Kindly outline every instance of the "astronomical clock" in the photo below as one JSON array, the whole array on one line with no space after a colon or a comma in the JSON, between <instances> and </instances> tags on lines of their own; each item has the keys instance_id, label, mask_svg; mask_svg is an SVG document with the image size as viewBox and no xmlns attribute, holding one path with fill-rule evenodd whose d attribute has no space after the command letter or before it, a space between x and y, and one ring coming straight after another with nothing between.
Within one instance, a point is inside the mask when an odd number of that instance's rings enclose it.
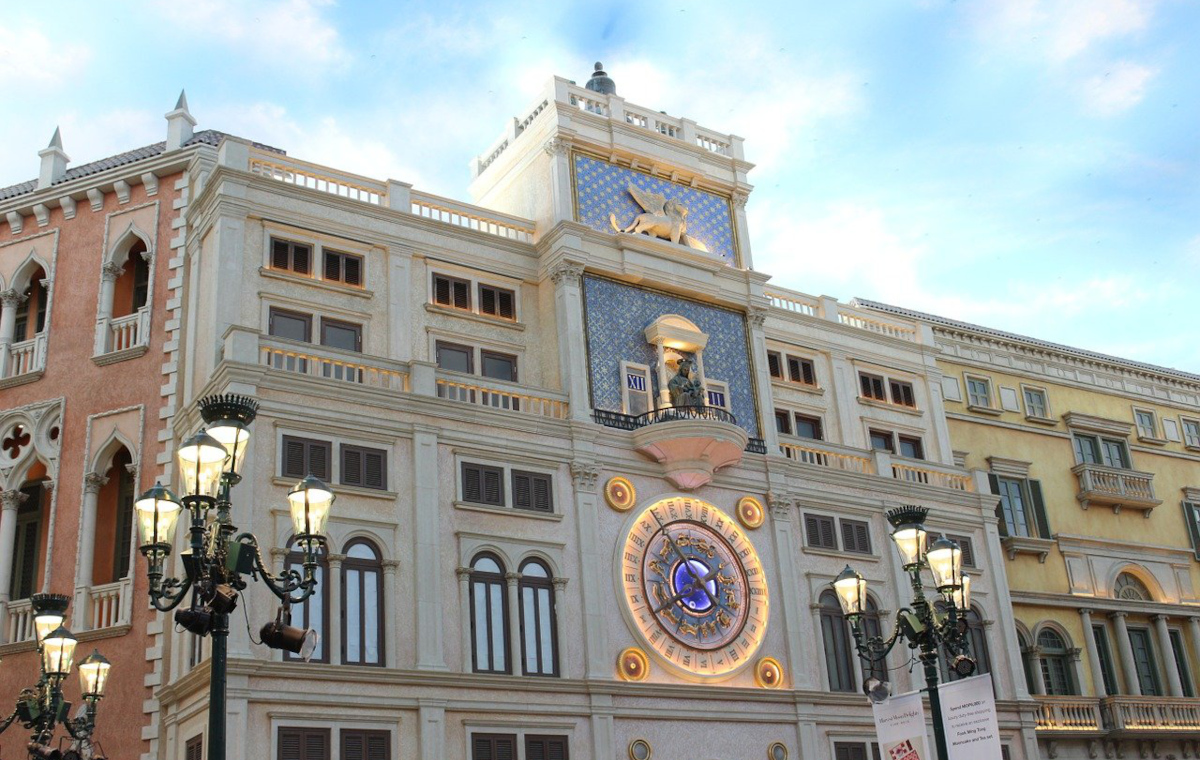
<instances>
[{"instance_id":1,"label":"astronomical clock","mask_svg":"<svg viewBox=\"0 0 1200 760\"><path fill-rule=\"evenodd\" d=\"M694 498L680 497L661 500L639 513L624 539L620 567L622 589L629 618L651 651L669 668L684 676L706 678L727 677L750 662L765 636L768 616L768 593L765 574L757 553L739 521L714 506Z\"/></svg>"}]
</instances>

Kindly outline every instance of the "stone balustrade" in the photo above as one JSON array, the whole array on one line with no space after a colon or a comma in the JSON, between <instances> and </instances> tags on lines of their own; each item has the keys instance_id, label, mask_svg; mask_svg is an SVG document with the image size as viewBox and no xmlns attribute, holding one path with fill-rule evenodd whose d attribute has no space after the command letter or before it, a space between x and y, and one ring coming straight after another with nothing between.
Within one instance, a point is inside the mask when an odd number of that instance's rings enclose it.
<instances>
[{"instance_id":1,"label":"stone balustrade","mask_svg":"<svg viewBox=\"0 0 1200 760\"><path fill-rule=\"evenodd\" d=\"M89 591L90 628L94 630L113 627L130 623L132 581L131 577L116 582L94 586Z\"/></svg>"},{"instance_id":2,"label":"stone balustrade","mask_svg":"<svg viewBox=\"0 0 1200 760\"><path fill-rule=\"evenodd\" d=\"M1077 499L1085 509L1094 504L1111 507L1118 514L1122 508L1141 510L1147 515L1162 502L1156 498L1153 486L1153 473L1143 472L1086 463L1077 465L1072 470L1078 480Z\"/></svg>"},{"instance_id":3,"label":"stone balustrade","mask_svg":"<svg viewBox=\"0 0 1200 760\"><path fill-rule=\"evenodd\" d=\"M9 353L4 375L5 379L36 372L44 368L46 337L44 333L39 333L34 338L18 342L12 343L8 348Z\"/></svg>"},{"instance_id":4,"label":"stone balustrade","mask_svg":"<svg viewBox=\"0 0 1200 760\"><path fill-rule=\"evenodd\" d=\"M276 370L395 391L409 391L409 373L407 364L324 347L308 346L301 348L286 342L264 336L260 343L261 363Z\"/></svg>"},{"instance_id":5,"label":"stone balustrade","mask_svg":"<svg viewBox=\"0 0 1200 760\"><path fill-rule=\"evenodd\" d=\"M375 205L386 203L387 187L383 182L303 161L276 153L251 148L249 163L249 172L278 181Z\"/></svg>"},{"instance_id":6,"label":"stone balustrade","mask_svg":"<svg viewBox=\"0 0 1200 760\"><path fill-rule=\"evenodd\" d=\"M1103 700L1109 722L1109 728L1114 731L1195 733L1200 730L1200 700L1184 698L1114 696Z\"/></svg>"},{"instance_id":7,"label":"stone balustrade","mask_svg":"<svg viewBox=\"0 0 1200 760\"><path fill-rule=\"evenodd\" d=\"M7 623L5 627L3 643L9 644L32 641L35 636L32 607L30 599L14 600L7 603Z\"/></svg>"},{"instance_id":8,"label":"stone balustrade","mask_svg":"<svg viewBox=\"0 0 1200 760\"><path fill-rule=\"evenodd\" d=\"M1069 732L1092 731L1104 731L1104 725L1099 699L1074 696L1037 696L1038 706L1036 721L1037 731Z\"/></svg>"},{"instance_id":9,"label":"stone balustrade","mask_svg":"<svg viewBox=\"0 0 1200 760\"><path fill-rule=\"evenodd\" d=\"M516 385L482 379L467 380L439 372L436 381L436 394L439 398L524 414L565 420L569 415L569 406L566 395L542 390L533 390Z\"/></svg>"},{"instance_id":10,"label":"stone balustrade","mask_svg":"<svg viewBox=\"0 0 1200 760\"><path fill-rule=\"evenodd\" d=\"M787 458L800 463L864 474L876 474L872 460L856 449L840 447L820 441L806 440L794 440L780 441L780 450Z\"/></svg>"},{"instance_id":11,"label":"stone balustrade","mask_svg":"<svg viewBox=\"0 0 1200 760\"><path fill-rule=\"evenodd\" d=\"M764 288L764 293L768 298L773 309L813 318L826 320L857 329L913 343L922 343L921 330L916 324L882 319L851 304L838 303L835 299L826 296L818 297L778 287Z\"/></svg>"},{"instance_id":12,"label":"stone balustrade","mask_svg":"<svg viewBox=\"0 0 1200 760\"><path fill-rule=\"evenodd\" d=\"M412 192L411 197L411 212L415 215L447 224L525 243L533 242L534 228L533 222L519 218L484 209L426 193Z\"/></svg>"}]
</instances>

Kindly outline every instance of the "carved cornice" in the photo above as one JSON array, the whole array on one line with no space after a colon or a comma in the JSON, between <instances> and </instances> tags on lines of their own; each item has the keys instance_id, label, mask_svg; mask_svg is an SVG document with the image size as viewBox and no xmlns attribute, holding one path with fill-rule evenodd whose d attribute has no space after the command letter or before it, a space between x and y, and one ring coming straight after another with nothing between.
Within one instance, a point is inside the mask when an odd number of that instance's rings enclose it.
<instances>
[{"instance_id":1,"label":"carved cornice","mask_svg":"<svg viewBox=\"0 0 1200 760\"><path fill-rule=\"evenodd\" d=\"M109 479L105 475L94 473L87 473L84 477L84 490L85 494L98 494L102 487L108 483Z\"/></svg>"},{"instance_id":2,"label":"carved cornice","mask_svg":"<svg viewBox=\"0 0 1200 760\"><path fill-rule=\"evenodd\" d=\"M124 272L124 268L112 261L105 263L102 267L102 277L105 282L115 282Z\"/></svg>"},{"instance_id":3,"label":"carved cornice","mask_svg":"<svg viewBox=\"0 0 1200 760\"><path fill-rule=\"evenodd\" d=\"M0 508L6 511L11 510L15 510L29 498L28 494L16 489L0 492Z\"/></svg>"},{"instance_id":4,"label":"carved cornice","mask_svg":"<svg viewBox=\"0 0 1200 760\"><path fill-rule=\"evenodd\" d=\"M0 292L0 305L11 308L18 306L26 297L20 294L13 288L9 288Z\"/></svg>"},{"instance_id":5,"label":"carved cornice","mask_svg":"<svg viewBox=\"0 0 1200 760\"><path fill-rule=\"evenodd\" d=\"M773 519L777 520L790 520L795 499L793 495L785 493L768 492L767 497L767 501Z\"/></svg>"},{"instance_id":6,"label":"carved cornice","mask_svg":"<svg viewBox=\"0 0 1200 760\"><path fill-rule=\"evenodd\" d=\"M1133 433L1134 424L1130 423L1071 411L1063 414L1063 420L1067 427L1074 430L1127 437Z\"/></svg>"},{"instance_id":7,"label":"carved cornice","mask_svg":"<svg viewBox=\"0 0 1200 760\"><path fill-rule=\"evenodd\" d=\"M567 284L579 286L585 269L583 265L572 261L562 261L553 267L550 273L551 279L555 285Z\"/></svg>"},{"instance_id":8,"label":"carved cornice","mask_svg":"<svg viewBox=\"0 0 1200 760\"><path fill-rule=\"evenodd\" d=\"M752 307L747 310L747 317L752 327L759 328L763 327L769 313L767 309Z\"/></svg>"},{"instance_id":9,"label":"carved cornice","mask_svg":"<svg viewBox=\"0 0 1200 760\"><path fill-rule=\"evenodd\" d=\"M556 577L552 579L552 583L556 592L560 592L564 590L568 582L567 578Z\"/></svg>"},{"instance_id":10,"label":"carved cornice","mask_svg":"<svg viewBox=\"0 0 1200 760\"><path fill-rule=\"evenodd\" d=\"M459 567L455 569L456 576L462 581L469 579L472 571L470 567Z\"/></svg>"},{"instance_id":11,"label":"carved cornice","mask_svg":"<svg viewBox=\"0 0 1200 760\"><path fill-rule=\"evenodd\" d=\"M547 141L543 146L543 150L550 156L568 156L571 148L571 143L560 137L554 137Z\"/></svg>"},{"instance_id":12,"label":"carved cornice","mask_svg":"<svg viewBox=\"0 0 1200 760\"><path fill-rule=\"evenodd\" d=\"M731 200L734 206L737 210L741 210L745 208L749 198L749 192L739 190L735 190L731 196Z\"/></svg>"},{"instance_id":13,"label":"carved cornice","mask_svg":"<svg viewBox=\"0 0 1200 760\"><path fill-rule=\"evenodd\" d=\"M576 461L572 461L570 465L574 487L578 490L588 492L595 492L597 483L600 473L600 469L598 465L592 462Z\"/></svg>"}]
</instances>

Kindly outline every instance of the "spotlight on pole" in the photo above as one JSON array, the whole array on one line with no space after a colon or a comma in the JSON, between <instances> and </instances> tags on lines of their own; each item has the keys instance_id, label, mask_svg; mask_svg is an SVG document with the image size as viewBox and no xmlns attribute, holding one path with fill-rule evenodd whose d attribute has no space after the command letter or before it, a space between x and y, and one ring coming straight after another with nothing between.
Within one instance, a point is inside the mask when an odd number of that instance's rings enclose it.
<instances>
[{"instance_id":1,"label":"spotlight on pole","mask_svg":"<svg viewBox=\"0 0 1200 760\"><path fill-rule=\"evenodd\" d=\"M275 620L264 625L260 632L260 637L265 645L273 649L278 649L290 652L298 655L307 661L311 658L319 640L317 632L310 628L303 629L290 625L290 611L285 607L281 607Z\"/></svg>"}]
</instances>

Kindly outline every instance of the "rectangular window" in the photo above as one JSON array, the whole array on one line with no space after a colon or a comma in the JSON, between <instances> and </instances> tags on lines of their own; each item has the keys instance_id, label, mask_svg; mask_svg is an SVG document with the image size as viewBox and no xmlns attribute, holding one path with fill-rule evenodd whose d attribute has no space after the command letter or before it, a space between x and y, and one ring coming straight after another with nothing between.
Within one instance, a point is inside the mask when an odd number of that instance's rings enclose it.
<instances>
[{"instance_id":1,"label":"rectangular window","mask_svg":"<svg viewBox=\"0 0 1200 760\"><path fill-rule=\"evenodd\" d=\"M330 442L290 436L282 436L281 475L287 478L303 478L310 474L328 483L332 479L330 469L332 447Z\"/></svg>"},{"instance_id":2,"label":"rectangular window","mask_svg":"<svg viewBox=\"0 0 1200 760\"><path fill-rule=\"evenodd\" d=\"M470 503L475 503L493 506L505 506L504 487L504 473L502 468L498 467L475 464L463 463L461 467L462 483L462 501Z\"/></svg>"},{"instance_id":3,"label":"rectangular window","mask_svg":"<svg viewBox=\"0 0 1200 760\"><path fill-rule=\"evenodd\" d=\"M472 347L438 341L435 345L436 361L437 365L440 369L470 374L473 373L473 351Z\"/></svg>"},{"instance_id":4,"label":"rectangular window","mask_svg":"<svg viewBox=\"0 0 1200 760\"><path fill-rule=\"evenodd\" d=\"M1101 446L1103 458L1103 463L1107 466L1116 468L1129 469L1130 465L1125 441L1113 439L1101 439Z\"/></svg>"},{"instance_id":5,"label":"rectangular window","mask_svg":"<svg viewBox=\"0 0 1200 760\"><path fill-rule=\"evenodd\" d=\"M969 375L966 379L969 405L987 408L991 408L990 399L990 381L984 378L971 377Z\"/></svg>"},{"instance_id":6,"label":"rectangular window","mask_svg":"<svg viewBox=\"0 0 1200 760\"><path fill-rule=\"evenodd\" d=\"M947 534L947 538L956 542L959 546L962 553L961 558L963 567L972 568L977 568L972 539L967 536Z\"/></svg>"},{"instance_id":7,"label":"rectangular window","mask_svg":"<svg viewBox=\"0 0 1200 760\"><path fill-rule=\"evenodd\" d=\"M768 351L767 353L769 374L772 378L783 379L782 366L782 358L780 352Z\"/></svg>"},{"instance_id":8,"label":"rectangular window","mask_svg":"<svg viewBox=\"0 0 1200 760\"><path fill-rule=\"evenodd\" d=\"M436 304L464 310L471 310L470 294L471 290L469 281L437 274L433 274L433 299Z\"/></svg>"},{"instance_id":9,"label":"rectangular window","mask_svg":"<svg viewBox=\"0 0 1200 760\"><path fill-rule=\"evenodd\" d=\"M359 325L322 317L321 322L321 345L353 352L362 352L362 327Z\"/></svg>"},{"instance_id":10,"label":"rectangular window","mask_svg":"<svg viewBox=\"0 0 1200 760\"><path fill-rule=\"evenodd\" d=\"M273 336L304 342L311 342L312 315L270 307L269 316L268 333Z\"/></svg>"},{"instance_id":11,"label":"rectangular window","mask_svg":"<svg viewBox=\"0 0 1200 760\"><path fill-rule=\"evenodd\" d=\"M1177 630L1170 630L1169 635L1174 657L1174 663L1178 673L1184 697L1191 698L1195 696L1193 684L1191 679L1181 632Z\"/></svg>"},{"instance_id":12,"label":"rectangular window","mask_svg":"<svg viewBox=\"0 0 1200 760\"><path fill-rule=\"evenodd\" d=\"M791 422L791 415L785 411L775 411L774 414L777 432L789 435L792 433Z\"/></svg>"},{"instance_id":13,"label":"rectangular window","mask_svg":"<svg viewBox=\"0 0 1200 760\"><path fill-rule=\"evenodd\" d=\"M515 293L511 290L480 284L479 289L479 309L480 313L508 320L515 320Z\"/></svg>"},{"instance_id":14,"label":"rectangular window","mask_svg":"<svg viewBox=\"0 0 1200 760\"><path fill-rule=\"evenodd\" d=\"M279 727L278 737L279 760L329 760L330 756L331 735L329 729L298 728L290 727Z\"/></svg>"},{"instance_id":15,"label":"rectangular window","mask_svg":"<svg viewBox=\"0 0 1200 760\"><path fill-rule=\"evenodd\" d=\"M1038 480L1009 478L989 475L992 492L1000 496L1000 502L997 508L997 514L1001 536L1014 536L1050 538L1051 534L1048 525L1040 484Z\"/></svg>"},{"instance_id":16,"label":"rectangular window","mask_svg":"<svg viewBox=\"0 0 1200 760\"><path fill-rule=\"evenodd\" d=\"M724 382L713 380L707 380L705 388L706 392L707 402L709 406L728 410L728 387Z\"/></svg>"},{"instance_id":17,"label":"rectangular window","mask_svg":"<svg viewBox=\"0 0 1200 760\"><path fill-rule=\"evenodd\" d=\"M471 738L471 760L517 760L517 740L515 735L483 734L473 734Z\"/></svg>"},{"instance_id":18,"label":"rectangular window","mask_svg":"<svg viewBox=\"0 0 1200 760\"><path fill-rule=\"evenodd\" d=\"M197 735L187 740L185 747L185 760L204 760L203 751L203 735Z\"/></svg>"},{"instance_id":19,"label":"rectangular window","mask_svg":"<svg viewBox=\"0 0 1200 760\"><path fill-rule=\"evenodd\" d=\"M1190 447L1200 447L1200 421L1185 418L1181 418L1183 430L1184 444Z\"/></svg>"},{"instance_id":20,"label":"rectangular window","mask_svg":"<svg viewBox=\"0 0 1200 760\"><path fill-rule=\"evenodd\" d=\"M1135 668L1142 696L1162 696L1161 684L1159 678L1158 671L1149 631L1146 629L1130 627L1128 631L1129 639L1133 654Z\"/></svg>"},{"instance_id":21,"label":"rectangular window","mask_svg":"<svg viewBox=\"0 0 1200 760\"><path fill-rule=\"evenodd\" d=\"M807 544L811 547L837 550L837 543L834 521L832 517L822 515L806 514L804 519Z\"/></svg>"},{"instance_id":22,"label":"rectangular window","mask_svg":"<svg viewBox=\"0 0 1200 760\"><path fill-rule=\"evenodd\" d=\"M1077 463L1084 464L1101 464L1105 466L1125 469L1129 469L1129 460L1125 442L1119 439L1101 438L1092 435L1074 434L1073 440Z\"/></svg>"},{"instance_id":23,"label":"rectangular window","mask_svg":"<svg viewBox=\"0 0 1200 760\"><path fill-rule=\"evenodd\" d=\"M1200 560L1200 503L1186 501L1182 502L1185 522L1187 524L1192 543L1193 549L1197 560Z\"/></svg>"},{"instance_id":24,"label":"rectangular window","mask_svg":"<svg viewBox=\"0 0 1200 760\"><path fill-rule=\"evenodd\" d=\"M866 398L883 401L887 401L887 395L885 391L884 381L882 377L864 373L860 373L860 386L862 398Z\"/></svg>"},{"instance_id":25,"label":"rectangular window","mask_svg":"<svg viewBox=\"0 0 1200 760\"><path fill-rule=\"evenodd\" d=\"M1044 419L1048 419L1048 408L1045 391L1040 389L1028 388L1024 388L1023 392L1025 404L1026 416Z\"/></svg>"},{"instance_id":26,"label":"rectangular window","mask_svg":"<svg viewBox=\"0 0 1200 760\"><path fill-rule=\"evenodd\" d=\"M1135 410L1134 413L1137 430L1140 437L1147 438L1158 438L1157 429L1157 421L1154 412L1146 410Z\"/></svg>"},{"instance_id":27,"label":"rectangular window","mask_svg":"<svg viewBox=\"0 0 1200 760\"><path fill-rule=\"evenodd\" d=\"M623 398L625 413L635 417L651 411L649 367L622 361L621 367Z\"/></svg>"},{"instance_id":28,"label":"rectangular window","mask_svg":"<svg viewBox=\"0 0 1200 760\"><path fill-rule=\"evenodd\" d=\"M1119 695L1119 691L1106 629L1102 624L1095 624L1093 628L1093 638L1099 660L1104 688L1109 697Z\"/></svg>"},{"instance_id":29,"label":"rectangular window","mask_svg":"<svg viewBox=\"0 0 1200 760\"><path fill-rule=\"evenodd\" d=\"M868 751L867 744L862 742L834 742L834 760L868 760Z\"/></svg>"},{"instance_id":30,"label":"rectangular window","mask_svg":"<svg viewBox=\"0 0 1200 760\"><path fill-rule=\"evenodd\" d=\"M481 355L481 373L484 377L517 383L517 357L492 351L482 350Z\"/></svg>"},{"instance_id":31,"label":"rectangular window","mask_svg":"<svg viewBox=\"0 0 1200 760\"><path fill-rule=\"evenodd\" d=\"M871 554L871 548L869 534L869 523L862 521L842 519L840 523L843 547L843 551L856 553Z\"/></svg>"},{"instance_id":32,"label":"rectangular window","mask_svg":"<svg viewBox=\"0 0 1200 760\"><path fill-rule=\"evenodd\" d=\"M1074 435L1073 442L1077 464L1097 464L1100 460L1099 445L1098 440L1095 436Z\"/></svg>"},{"instance_id":33,"label":"rectangular window","mask_svg":"<svg viewBox=\"0 0 1200 760\"><path fill-rule=\"evenodd\" d=\"M812 386L816 385L814 365L810 360L798 357L788 356L787 361L788 365L789 379L794 382Z\"/></svg>"},{"instance_id":34,"label":"rectangular window","mask_svg":"<svg viewBox=\"0 0 1200 760\"><path fill-rule=\"evenodd\" d=\"M871 448L875 450L882 450L894 453L894 442L892 432L876 430L872 429L869 432Z\"/></svg>"},{"instance_id":35,"label":"rectangular window","mask_svg":"<svg viewBox=\"0 0 1200 760\"><path fill-rule=\"evenodd\" d=\"M795 424L796 436L814 440L823 440L823 436L822 423L820 418L804 415L797 413L795 416Z\"/></svg>"},{"instance_id":36,"label":"rectangular window","mask_svg":"<svg viewBox=\"0 0 1200 760\"><path fill-rule=\"evenodd\" d=\"M341 484L346 485L386 490L387 452L383 450L342 444L341 449Z\"/></svg>"},{"instance_id":37,"label":"rectangular window","mask_svg":"<svg viewBox=\"0 0 1200 760\"><path fill-rule=\"evenodd\" d=\"M899 405L915 408L916 404L913 386L910 382L891 380L889 383L892 403Z\"/></svg>"},{"instance_id":38,"label":"rectangular window","mask_svg":"<svg viewBox=\"0 0 1200 760\"><path fill-rule=\"evenodd\" d=\"M352 730L342 729L340 733L341 743L341 760L390 760L391 738L390 732L385 730Z\"/></svg>"},{"instance_id":39,"label":"rectangular window","mask_svg":"<svg viewBox=\"0 0 1200 760\"><path fill-rule=\"evenodd\" d=\"M569 760L568 753L568 739L564 736L543 736L527 735L525 739L525 760Z\"/></svg>"},{"instance_id":40,"label":"rectangular window","mask_svg":"<svg viewBox=\"0 0 1200 760\"><path fill-rule=\"evenodd\" d=\"M898 439L900 454L901 456L914 459L924 459L923 444L920 438L900 435Z\"/></svg>"},{"instance_id":41,"label":"rectangular window","mask_svg":"<svg viewBox=\"0 0 1200 760\"><path fill-rule=\"evenodd\" d=\"M324 255L323 280L337 282L356 287L361 287L363 283L363 258L357 255L324 249Z\"/></svg>"},{"instance_id":42,"label":"rectangular window","mask_svg":"<svg viewBox=\"0 0 1200 760\"><path fill-rule=\"evenodd\" d=\"M553 512L552 485L551 475L513 470L511 474L511 481L513 504L513 508L548 513Z\"/></svg>"},{"instance_id":43,"label":"rectangular window","mask_svg":"<svg viewBox=\"0 0 1200 760\"><path fill-rule=\"evenodd\" d=\"M271 269L288 271L305 276L311 276L312 247L309 245L280 239L271 238Z\"/></svg>"}]
</instances>

